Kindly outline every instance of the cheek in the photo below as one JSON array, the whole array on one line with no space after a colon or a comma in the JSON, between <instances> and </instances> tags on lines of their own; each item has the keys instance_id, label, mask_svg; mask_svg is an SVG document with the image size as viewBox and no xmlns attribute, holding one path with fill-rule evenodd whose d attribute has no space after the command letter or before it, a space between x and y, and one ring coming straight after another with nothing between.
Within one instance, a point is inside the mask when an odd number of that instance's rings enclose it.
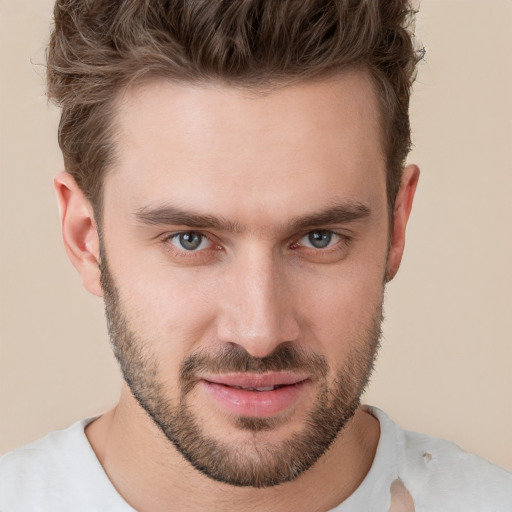
<instances>
[{"instance_id":1,"label":"cheek","mask_svg":"<svg viewBox=\"0 0 512 512\"><path fill-rule=\"evenodd\" d=\"M355 345L362 344L368 341L369 332L373 330L375 322L380 320L381 309L384 289L383 278L385 270L385 258L383 257L372 266L360 263L340 268L336 271L325 272L325 275L317 275L309 286L304 285L299 294L303 299L300 309L302 313L301 318L302 329L305 339L315 339L322 353L333 359L343 360Z\"/></svg>"},{"instance_id":2,"label":"cheek","mask_svg":"<svg viewBox=\"0 0 512 512\"><path fill-rule=\"evenodd\" d=\"M214 308L213 292L201 283L201 275L191 268L185 270L171 264L163 249L157 248L157 242L139 234L128 217L119 217L105 214L104 237L105 250L112 275L119 292L124 314L129 325L129 329L149 346L152 352L168 360L180 361L190 352L190 348L202 337L215 316ZM126 205L116 205L123 211L131 211Z\"/></svg>"},{"instance_id":3,"label":"cheek","mask_svg":"<svg viewBox=\"0 0 512 512\"><path fill-rule=\"evenodd\" d=\"M132 262L131 266L126 265L126 270L118 269L116 280L119 289L124 312L128 322L130 330L151 347L151 351L167 361L175 361L178 365L196 344L202 340L212 328L215 317L215 306L214 295L193 272L186 272L170 267L145 266Z\"/></svg>"}]
</instances>

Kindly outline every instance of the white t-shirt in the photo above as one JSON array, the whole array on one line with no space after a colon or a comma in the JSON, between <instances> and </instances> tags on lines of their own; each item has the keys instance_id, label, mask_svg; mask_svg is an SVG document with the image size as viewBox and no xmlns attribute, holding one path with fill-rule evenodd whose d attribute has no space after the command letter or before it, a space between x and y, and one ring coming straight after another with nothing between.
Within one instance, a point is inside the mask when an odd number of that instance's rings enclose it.
<instances>
[{"instance_id":1,"label":"white t-shirt","mask_svg":"<svg viewBox=\"0 0 512 512\"><path fill-rule=\"evenodd\" d=\"M371 469L357 490L346 500L335 508L334 512L512 512L512 475L476 456L463 451L455 444L413 432L403 430L394 423L378 408L365 408L379 420L381 429L380 439ZM77 422L67 429L53 432L41 439L0 457L0 512L134 512L114 488L99 462L84 433L85 427L92 419Z\"/></svg>"}]
</instances>

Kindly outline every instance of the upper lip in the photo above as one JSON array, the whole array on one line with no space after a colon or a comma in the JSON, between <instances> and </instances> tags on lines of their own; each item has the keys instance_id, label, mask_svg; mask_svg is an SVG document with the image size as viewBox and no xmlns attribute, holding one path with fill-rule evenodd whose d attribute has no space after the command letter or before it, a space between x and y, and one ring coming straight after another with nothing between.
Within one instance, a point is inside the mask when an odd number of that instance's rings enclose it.
<instances>
[{"instance_id":1,"label":"upper lip","mask_svg":"<svg viewBox=\"0 0 512 512\"><path fill-rule=\"evenodd\" d=\"M201 380L232 387L249 388L255 388L275 386L293 385L302 382L309 377L304 374L293 372L270 372L261 374L249 373L238 373L215 375L207 375L201 376Z\"/></svg>"}]
</instances>

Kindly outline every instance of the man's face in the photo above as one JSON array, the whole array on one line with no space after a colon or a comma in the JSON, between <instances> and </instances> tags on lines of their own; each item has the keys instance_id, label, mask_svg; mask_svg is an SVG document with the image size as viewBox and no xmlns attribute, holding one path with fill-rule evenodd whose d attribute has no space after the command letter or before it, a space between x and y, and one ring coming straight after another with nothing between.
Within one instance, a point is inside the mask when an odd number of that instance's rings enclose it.
<instances>
[{"instance_id":1,"label":"man's face","mask_svg":"<svg viewBox=\"0 0 512 512\"><path fill-rule=\"evenodd\" d=\"M293 479L321 456L354 413L371 370L378 344L389 234L385 182L385 163L380 142L376 100L368 79L360 73L333 80L303 83L260 94L218 85L192 87L160 81L127 92L121 101L117 121L117 164L104 182L102 279L112 341L127 382L135 398L178 449L197 468L213 478L237 485L267 486Z\"/></svg>"}]
</instances>

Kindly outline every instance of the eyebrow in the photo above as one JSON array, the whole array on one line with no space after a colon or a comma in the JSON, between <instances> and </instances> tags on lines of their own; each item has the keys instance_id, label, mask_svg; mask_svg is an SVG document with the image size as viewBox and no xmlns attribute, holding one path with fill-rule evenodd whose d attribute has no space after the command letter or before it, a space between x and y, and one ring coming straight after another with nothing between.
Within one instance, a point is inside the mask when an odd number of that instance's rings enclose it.
<instances>
[{"instance_id":1,"label":"eyebrow","mask_svg":"<svg viewBox=\"0 0 512 512\"><path fill-rule=\"evenodd\" d=\"M173 206L168 205L154 208L148 207L141 208L135 211L135 218L140 223L148 225L182 225L194 228L211 229L233 232L242 232L243 228L238 222L234 222L221 216L210 215L187 210L183 210Z\"/></svg>"},{"instance_id":2,"label":"eyebrow","mask_svg":"<svg viewBox=\"0 0 512 512\"><path fill-rule=\"evenodd\" d=\"M237 221L233 221L222 216L198 213L192 210L185 210L169 205L153 207L144 207L137 209L134 213L137 222L145 225L168 226L185 226L200 229L211 229L230 232L241 233L246 229ZM287 230L294 231L335 224L345 224L369 217L372 212L368 206L359 202L346 202L328 207L321 211L292 218L287 224Z\"/></svg>"},{"instance_id":3,"label":"eyebrow","mask_svg":"<svg viewBox=\"0 0 512 512\"><path fill-rule=\"evenodd\" d=\"M349 203L338 204L316 213L298 217L291 220L290 225L293 231L299 231L306 228L313 227L317 227L335 224L345 224L369 217L371 213L370 208L365 204L357 202L347 202Z\"/></svg>"}]
</instances>

